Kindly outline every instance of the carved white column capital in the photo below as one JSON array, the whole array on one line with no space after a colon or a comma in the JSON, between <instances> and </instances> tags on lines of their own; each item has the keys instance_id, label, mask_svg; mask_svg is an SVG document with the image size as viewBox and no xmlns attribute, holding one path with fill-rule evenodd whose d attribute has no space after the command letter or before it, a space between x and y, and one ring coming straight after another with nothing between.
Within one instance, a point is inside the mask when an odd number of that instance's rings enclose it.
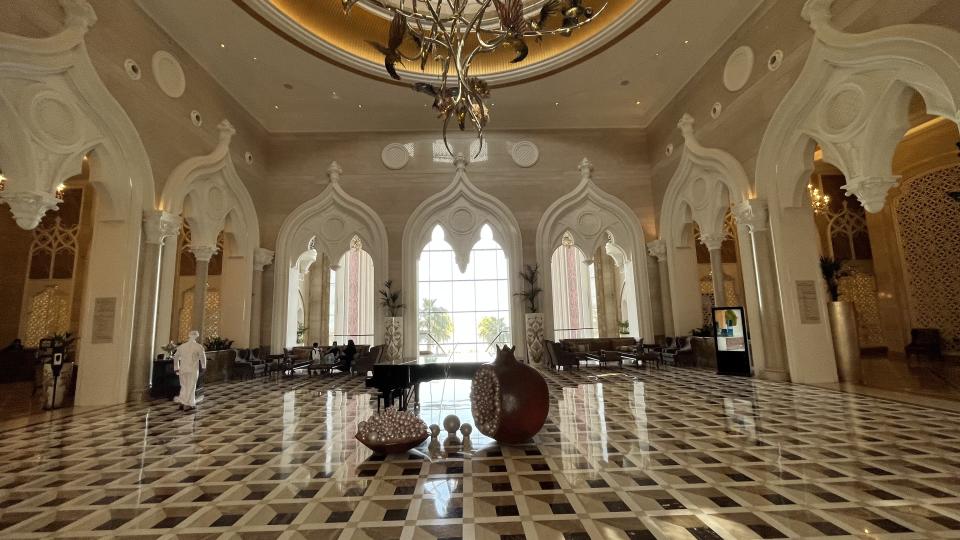
<instances>
[{"instance_id":1,"label":"carved white column capital","mask_svg":"<svg viewBox=\"0 0 960 540\"><path fill-rule=\"evenodd\" d=\"M581 179L584 180L591 179L594 168L593 164L588 158L584 157L581 162L578 168L581 174Z\"/></svg>"},{"instance_id":2,"label":"carved white column capital","mask_svg":"<svg viewBox=\"0 0 960 540\"><path fill-rule=\"evenodd\" d=\"M849 179L842 187L848 194L855 195L868 213L879 213L885 206L887 194L891 188L898 184L901 176L889 176L887 177L857 177Z\"/></svg>"},{"instance_id":3,"label":"carved white column capital","mask_svg":"<svg viewBox=\"0 0 960 540\"><path fill-rule=\"evenodd\" d=\"M340 179L341 175L343 171L341 167L337 161L333 161L327 168L327 174L328 178L331 183L338 183Z\"/></svg>"},{"instance_id":4,"label":"carved white column capital","mask_svg":"<svg viewBox=\"0 0 960 540\"><path fill-rule=\"evenodd\" d=\"M740 202L734 205L733 212L738 224L747 226L751 232L767 230L769 226L769 213L766 201L759 199L749 199Z\"/></svg>"},{"instance_id":5,"label":"carved white column capital","mask_svg":"<svg viewBox=\"0 0 960 540\"><path fill-rule=\"evenodd\" d=\"M4 191L0 196L4 202L9 205L17 225L24 229L29 230L36 228L45 214L49 211L56 209L61 201L50 193L29 191Z\"/></svg>"},{"instance_id":6,"label":"carved white column capital","mask_svg":"<svg viewBox=\"0 0 960 540\"><path fill-rule=\"evenodd\" d=\"M216 246L206 245L199 245L191 244L189 249L198 262L209 262L212 257L218 252L218 248Z\"/></svg>"},{"instance_id":7,"label":"carved white column capital","mask_svg":"<svg viewBox=\"0 0 960 540\"><path fill-rule=\"evenodd\" d=\"M665 241L661 239L657 239L646 244L649 255L656 258L659 262L663 262L666 260L667 252L667 247Z\"/></svg>"},{"instance_id":8,"label":"carved white column capital","mask_svg":"<svg viewBox=\"0 0 960 540\"><path fill-rule=\"evenodd\" d=\"M694 125L695 121L693 117L689 114L685 113L678 122L677 126L680 130L685 140L693 137L694 131Z\"/></svg>"},{"instance_id":9,"label":"carved white column capital","mask_svg":"<svg viewBox=\"0 0 960 540\"><path fill-rule=\"evenodd\" d=\"M218 124L217 128L219 132L219 138L221 142L228 144L236 133L236 129L229 120L225 119Z\"/></svg>"},{"instance_id":10,"label":"carved white column capital","mask_svg":"<svg viewBox=\"0 0 960 540\"><path fill-rule=\"evenodd\" d=\"M179 216L160 210L144 211L143 224L146 244L154 244L163 245L166 239L171 237L175 237L179 234L182 220Z\"/></svg>"},{"instance_id":11,"label":"carved white column capital","mask_svg":"<svg viewBox=\"0 0 960 540\"><path fill-rule=\"evenodd\" d=\"M254 252L254 271L263 271L264 268L272 263L274 258L274 251L262 248L256 248Z\"/></svg>"},{"instance_id":12,"label":"carved white column capital","mask_svg":"<svg viewBox=\"0 0 960 540\"><path fill-rule=\"evenodd\" d=\"M66 15L65 20L66 26L77 28L85 32L97 22L97 17L92 7L87 0L60 0L60 4Z\"/></svg>"},{"instance_id":13,"label":"carved white column capital","mask_svg":"<svg viewBox=\"0 0 960 540\"><path fill-rule=\"evenodd\" d=\"M709 251L720 250L723 242L726 238L726 235L722 233L708 233L706 234L702 234L700 238L702 244L707 247Z\"/></svg>"}]
</instances>

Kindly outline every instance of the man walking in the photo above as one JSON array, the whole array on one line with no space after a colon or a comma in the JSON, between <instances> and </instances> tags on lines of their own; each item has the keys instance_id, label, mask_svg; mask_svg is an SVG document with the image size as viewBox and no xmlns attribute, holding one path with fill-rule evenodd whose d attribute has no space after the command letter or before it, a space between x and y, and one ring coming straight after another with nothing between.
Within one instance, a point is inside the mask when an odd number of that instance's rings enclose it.
<instances>
[{"instance_id":1,"label":"man walking","mask_svg":"<svg viewBox=\"0 0 960 540\"><path fill-rule=\"evenodd\" d=\"M195 330L190 332L187 341L177 347L174 357L174 369L180 380L180 394L173 400L179 403L180 410L194 410L198 401L196 395L196 388L200 372L206 368L206 359L204 347L198 343L199 333Z\"/></svg>"}]
</instances>

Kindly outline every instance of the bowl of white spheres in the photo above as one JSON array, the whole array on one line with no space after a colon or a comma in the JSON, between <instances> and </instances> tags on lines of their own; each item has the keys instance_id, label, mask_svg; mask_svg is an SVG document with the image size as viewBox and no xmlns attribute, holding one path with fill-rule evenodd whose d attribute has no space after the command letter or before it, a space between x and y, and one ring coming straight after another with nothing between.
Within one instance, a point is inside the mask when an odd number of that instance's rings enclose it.
<instances>
[{"instance_id":1,"label":"bowl of white spheres","mask_svg":"<svg viewBox=\"0 0 960 540\"><path fill-rule=\"evenodd\" d=\"M428 436L427 426L418 416L406 411L400 411L394 408L388 408L383 412L358 423L356 439L375 452L383 454L403 453L421 444Z\"/></svg>"}]
</instances>

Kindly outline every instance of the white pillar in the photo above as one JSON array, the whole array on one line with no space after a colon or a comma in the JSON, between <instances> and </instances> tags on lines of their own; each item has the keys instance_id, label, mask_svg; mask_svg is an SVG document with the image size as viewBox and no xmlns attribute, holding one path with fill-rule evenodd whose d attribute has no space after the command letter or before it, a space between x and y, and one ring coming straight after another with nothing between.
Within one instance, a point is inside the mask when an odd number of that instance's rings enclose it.
<instances>
[{"instance_id":1,"label":"white pillar","mask_svg":"<svg viewBox=\"0 0 960 540\"><path fill-rule=\"evenodd\" d=\"M199 331L201 342L204 337L204 313L209 266L209 262L213 255L217 254L218 249L216 246L206 245L194 245L192 244L189 249L194 256L196 263L195 279L193 301L193 309L191 321L191 329Z\"/></svg>"},{"instance_id":2,"label":"white pillar","mask_svg":"<svg viewBox=\"0 0 960 540\"><path fill-rule=\"evenodd\" d=\"M128 400L139 401L145 398L150 386L152 358L155 352L158 286L162 248L168 238L176 238L180 228L180 217L166 212L156 210L144 213L143 222L144 239L143 256L138 290L138 294L133 351L128 379Z\"/></svg>"},{"instance_id":3,"label":"white pillar","mask_svg":"<svg viewBox=\"0 0 960 540\"><path fill-rule=\"evenodd\" d=\"M669 273L667 262L667 252L665 240L659 239L647 244L648 253L658 261L658 270L661 294L661 298L664 326L664 334L667 336L674 336L674 323L672 301L670 292Z\"/></svg>"},{"instance_id":4,"label":"white pillar","mask_svg":"<svg viewBox=\"0 0 960 540\"><path fill-rule=\"evenodd\" d=\"M726 235L722 233L701 234L701 241L707 248L709 252L714 292L714 307L726 305L724 282L724 277L721 248Z\"/></svg>"},{"instance_id":5,"label":"white pillar","mask_svg":"<svg viewBox=\"0 0 960 540\"><path fill-rule=\"evenodd\" d=\"M251 325L249 346L252 348L259 348L261 344L262 298L263 278L263 272L264 268L272 263L274 255L273 251L262 248L256 248L254 252L254 259L253 288L251 302Z\"/></svg>"},{"instance_id":6,"label":"white pillar","mask_svg":"<svg viewBox=\"0 0 960 540\"><path fill-rule=\"evenodd\" d=\"M764 371L761 375L765 378L782 381L789 381L789 373L786 363L786 344L783 326L783 318L778 281L769 224L769 214L765 200L751 199L737 204L734 210L737 221L748 227L753 248L755 271L760 303L760 324L764 349Z\"/></svg>"}]
</instances>

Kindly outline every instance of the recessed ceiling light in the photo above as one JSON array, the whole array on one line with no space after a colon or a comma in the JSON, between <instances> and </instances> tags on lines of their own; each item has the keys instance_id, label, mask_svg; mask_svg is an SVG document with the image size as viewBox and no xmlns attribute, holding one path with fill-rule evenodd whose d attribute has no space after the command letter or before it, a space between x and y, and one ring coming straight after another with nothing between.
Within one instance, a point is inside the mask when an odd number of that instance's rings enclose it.
<instances>
[{"instance_id":1,"label":"recessed ceiling light","mask_svg":"<svg viewBox=\"0 0 960 540\"><path fill-rule=\"evenodd\" d=\"M554 104L555 106L559 106L559 102L555 102Z\"/></svg>"},{"instance_id":2,"label":"recessed ceiling light","mask_svg":"<svg viewBox=\"0 0 960 540\"><path fill-rule=\"evenodd\" d=\"M630 83L630 81L625 79L620 81L620 85L623 86L628 86Z\"/></svg>"},{"instance_id":3,"label":"recessed ceiling light","mask_svg":"<svg viewBox=\"0 0 960 540\"><path fill-rule=\"evenodd\" d=\"M293 85L289 83L285 83L284 82L283 87L288 90L292 90L293 89Z\"/></svg>"},{"instance_id":4,"label":"recessed ceiling light","mask_svg":"<svg viewBox=\"0 0 960 540\"><path fill-rule=\"evenodd\" d=\"M657 57L661 56L661 53L660 52L656 52L655 55Z\"/></svg>"},{"instance_id":5,"label":"recessed ceiling light","mask_svg":"<svg viewBox=\"0 0 960 540\"><path fill-rule=\"evenodd\" d=\"M225 48L225 44L221 42L220 45L219 43L220 48Z\"/></svg>"},{"instance_id":6,"label":"recessed ceiling light","mask_svg":"<svg viewBox=\"0 0 960 540\"><path fill-rule=\"evenodd\" d=\"M684 39L683 44L689 44L689 40L685 40Z\"/></svg>"},{"instance_id":7,"label":"recessed ceiling light","mask_svg":"<svg viewBox=\"0 0 960 540\"><path fill-rule=\"evenodd\" d=\"M274 109L279 110L279 105L274 105Z\"/></svg>"},{"instance_id":8,"label":"recessed ceiling light","mask_svg":"<svg viewBox=\"0 0 960 540\"><path fill-rule=\"evenodd\" d=\"M340 98L339 94L335 91L331 91L331 98L335 100L339 100Z\"/></svg>"},{"instance_id":9,"label":"recessed ceiling light","mask_svg":"<svg viewBox=\"0 0 960 540\"><path fill-rule=\"evenodd\" d=\"M641 101L639 100L638 100L634 103L637 105L641 105Z\"/></svg>"},{"instance_id":10,"label":"recessed ceiling light","mask_svg":"<svg viewBox=\"0 0 960 540\"><path fill-rule=\"evenodd\" d=\"M363 105L362 104L358 104L358 108L361 109L363 108Z\"/></svg>"},{"instance_id":11,"label":"recessed ceiling light","mask_svg":"<svg viewBox=\"0 0 960 540\"><path fill-rule=\"evenodd\" d=\"M253 58L253 61L257 61L258 59L255 55Z\"/></svg>"}]
</instances>

